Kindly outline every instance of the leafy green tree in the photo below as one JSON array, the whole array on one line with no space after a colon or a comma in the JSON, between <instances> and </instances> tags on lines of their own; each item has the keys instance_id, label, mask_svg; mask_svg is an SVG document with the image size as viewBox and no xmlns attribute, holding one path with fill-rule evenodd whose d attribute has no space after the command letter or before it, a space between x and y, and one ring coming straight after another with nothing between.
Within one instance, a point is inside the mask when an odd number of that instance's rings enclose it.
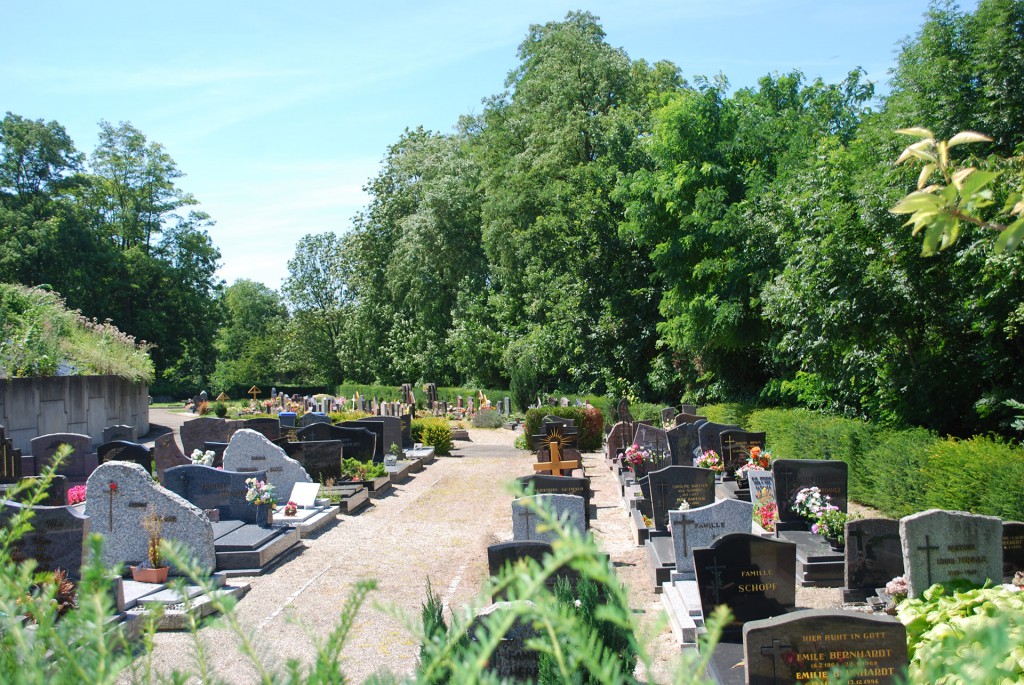
<instances>
[{"instance_id":1,"label":"leafy green tree","mask_svg":"<svg viewBox=\"0 0 1024 685\"><path fill-rule=\"evenodd\" d=\"M216 367L211 379L211 385L215 390L231 391L246 390L251 384L268 385L283 381L281 360L288 321L288 312L279 293L258 282L246 279L240 279L225 289L222 300L225 313L225 323L218 331L215 343L217 354Z\"/></svg>"}]
</instances>

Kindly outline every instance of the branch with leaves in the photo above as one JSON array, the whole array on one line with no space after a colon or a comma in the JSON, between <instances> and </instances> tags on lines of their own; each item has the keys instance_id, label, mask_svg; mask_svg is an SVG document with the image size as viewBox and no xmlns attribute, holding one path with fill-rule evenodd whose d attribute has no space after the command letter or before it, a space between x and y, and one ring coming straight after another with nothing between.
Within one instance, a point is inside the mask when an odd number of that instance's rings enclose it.
<instances>
[{"instance_id":1,"label":"branch with leaves","mask_svg":"<svg viewBox=\"0 0 1024 685\"><path fill-rule=\"evenodd\" d=\"M928 129L917 127L897 130L896 132L921 139L905 148L895 163L917 160L924 162L917 183L917 190L906 196L889 211L895 214L911 214L905 226L913 226L914 236L924 230L922 256L931 256L955 244L960 237L963 221L998 233L994 247L996 254L1012 252L1024 238L1024 197L1020 191L1010 192L1001 210L993 216L984 218L985 210L996 204L994 183L1004 172L991 170L1006 160L991 157L983 163L984 169L972 165L964 166L950 160L950 150L959 145L993 141L988 136L974 131L962 131L946 141L940 140ZM995 220L1004 216L1015 218L1008 224ZM937 173L941 182L929 183Z\"/></svg>"}]
</instances>

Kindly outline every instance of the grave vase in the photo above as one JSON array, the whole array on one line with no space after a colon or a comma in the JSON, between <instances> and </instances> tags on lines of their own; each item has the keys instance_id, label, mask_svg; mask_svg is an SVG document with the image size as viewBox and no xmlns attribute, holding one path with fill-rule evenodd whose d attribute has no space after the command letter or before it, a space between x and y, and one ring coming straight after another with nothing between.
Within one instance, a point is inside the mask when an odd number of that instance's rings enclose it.
<instances>
[{"instance_id":1,"label":"grave vase","mask_svg":"<svg viewBox=\"0 0 1024 685\"><path fill-rule=\"evenodd\" d=\"M270 528L272 525L272 510L271 505L257 505L256 525L262 528Z\"/></svg>"},{"instance_id":2,"label":"grave vase","mask_svg":"<svg viewBox=\"0 0 1024 685\"><path fill-rule=\"evenodd\" d=\"M845 552L845 547L844 543L841 543L837 537L825 537L826 542L828 543L832 551L839 552Z\"/></svg>"}]
</instances>

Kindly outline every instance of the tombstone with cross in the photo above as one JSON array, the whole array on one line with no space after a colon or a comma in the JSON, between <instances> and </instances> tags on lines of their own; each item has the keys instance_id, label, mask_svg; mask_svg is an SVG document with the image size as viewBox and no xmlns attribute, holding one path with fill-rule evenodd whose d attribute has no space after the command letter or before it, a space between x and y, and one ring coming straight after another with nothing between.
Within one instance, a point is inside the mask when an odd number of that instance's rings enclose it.
<instances>
[{"instance_id":1,"label":"tombstone with cross","mask_svg":"<svg viewBox=\"0 0 1024 685\"><path fill-rule=\"evenodd\" d=\"M538 456L539 461L534 466L534 471L548 473L555 475L572 475L572 470L582 468L580 454L576 446L576 435L572 433L567 433L562 426L553 426L542 436L534 436L539 441ZM545 453L549 459L544 460Z\"/></svg>"},{"instance_id":2,"label":"tombstone with cross","mask_svg":"<svg viewBox=\"0 0 1024 685\"><path fill-rule=\"evenodd\" d=\"M513 528L513 540L538 540L551 542L558 538L557 531L548 529L537 509L548 508L558 520L564 520L565 524L576 530L582 537L586 532L584 497L560 494L543 494L519 498L512 502Z\"/></svg>"},{"instance_id":3,"label":"tombstone with cross","mask_svg":"<svg viewBox=\"0 0 1024 685\"><path fill-rule=\"evenodd\" d=\"M981 586L986 580L998 583L1002 580L1002 521L998 517L977 515L961 512L933 509L905 517L900 520L899 528L905 569L910 588L909 597L917 597L933 584L962 579Z\"/></svg>"}]
</instances>

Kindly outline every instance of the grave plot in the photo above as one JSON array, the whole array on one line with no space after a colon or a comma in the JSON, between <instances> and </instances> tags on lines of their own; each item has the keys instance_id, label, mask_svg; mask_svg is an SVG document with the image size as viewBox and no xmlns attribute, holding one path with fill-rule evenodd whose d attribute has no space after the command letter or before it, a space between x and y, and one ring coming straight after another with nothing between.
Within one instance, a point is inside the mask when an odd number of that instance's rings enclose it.
<instances>
[{"instance_id":1,"label":"grave plot","mask_svg":"<svg viewBox=\"0 0 1024 685\"><path fill-rule=\"evenodd\" d=\"M514 541L533 540L551 542L558 537L556 532L549 530L537 512L537 506L547 507L560 519L565 519L567 525L577 530L581 536L586 534L584 507L584 498L576 495L545 494L519 498L512 501L513 535Z\"/></svg>"},{"instance_id":2,"label":"grave plot","mask_svg":"<svg viewBox=\"0 0 1024 685\"><path fill-rule=\"evenodd\" d=\"M801 586L828 587L841 587L844 581L845 557L844 552L834 550L825 538L810 531L812 522L804 518L796 509L796 498L801 489L815 487L843 512L847 510L847 482L848 466L845 462L828 460L804 460L778 459L772 465L772 470L778 515L776 523L776 537L797 544L797 576Z\"/></svg>"},{"instance_id":3,"label":"grave plot","mask_svg":"<svg viewBox=\"0 0 1024 685\"><path fill-rule=\"evenodd\" d=\"M932 585L956 579L962 579L980 585L989 580L998 583L1003 578L1003 523L998 517L975 515L934 509L907 516L900 520L899 527L905 570L909 585L909 598L917 597Z\"/></svg>"},{"instance_id":4,"label":"grave plot","mask_svg":"<svg viewBox=\"0 0 1024 685\"><path fill-rule=\"evenodd\" d=\"M580 496L584 499L584 507L585 521L588 527L591 519L591 492L589 479L581 477L561 476L555 476L538 474L530 476L522 476L516 479L522 487L525 493L538 495L545 494L560 494Z\"/></svg>"},{"instance_id":5,"label":"grave plot","mask_svg":"<svg viewBox=\"0 0 1024 685\"><path fill-rule=\"evenodd\" d=\"M255 575L267 570L300 543L300 533L292 527L276 524L268 525L256 506L246 501L247 479L266 480L266 472L235 472L198 465L187 465L172 468L165 473L166 485L168 489L202 512L210 523L216 568L228 575Z\"/></svg>"},{"instance_id":6,"label":"grave plot","mask_svg":"<svg viewBox=\"0 0 1024 685\"><path fill-rule=\"evenodd\" d=\"M557 421L547 421L543 424L544 434L532 436L537 453L538 462L533 466L536 472L549 474L557 476L572 476L585 477L582 466L582 459L577 447L578 429L564 418Z\"/></svg>"},{"instance_id":7,"label":"grave plot","mask_svg":"<svg viewBox=\"0 0 1024 685\"><path fill-rule=\"evenodd\" d=\"M72 452L65 459L57 471L58 474L66 476L70 485L84 484L98 465L98 458L92 448L92 439L88 435L73 433L55 433L36 437L30 440L31 454L21 456L21 476L38 476L52 460L54 454L61 445L66 444L72 446Z\"/></svg>"},{"instance_id":8,"label":"grave plot","mask_svg":"<svg viewBox=\"0 0 1024 685\"><path fill-rule=\"evenodd\" d=\"M669 535L669 512L685 505L693 508L707 506L715 501L715 473L709 469L683 466L668 466L649 473L646 478L640 480L638 484L643 500L637 502L637 508L630 510L630 527L636 544L647 546L648 561L654 564L651 568L671 568L671 547ZM654 583L658 586L669 579L664 573L658 573L659 580ZM668 538L659 541L655 538Z\"/></svg>"},{"instance_id":9,"label":"grave plot","mask_svg":"<svg viewBox=\"0 0 1024 685\"><path fill-rule=\"evenodd\" d=\"M725 466L725 478L723 484L723 493L728 496L747 501L751 501L751 495L748 482L735 479L735 472L747 462L753 448L764 450L766 433L762 432L750 432L739 430L724 430L720 434L722 449L721 455Z\"/></svg>"},{"instance_id":10,"label":"grave plot","mask_svg":"<svg viewBox=\"0 0 1024 685\"><path fill-rule=\"evenodd\" d=\"M849 603L865 601L895 577L903 575L904 567L899 527L899 521L890 519L859 519L846 522L845 569L843 595L843 601Z\"/></svg>"}]
</instances>

